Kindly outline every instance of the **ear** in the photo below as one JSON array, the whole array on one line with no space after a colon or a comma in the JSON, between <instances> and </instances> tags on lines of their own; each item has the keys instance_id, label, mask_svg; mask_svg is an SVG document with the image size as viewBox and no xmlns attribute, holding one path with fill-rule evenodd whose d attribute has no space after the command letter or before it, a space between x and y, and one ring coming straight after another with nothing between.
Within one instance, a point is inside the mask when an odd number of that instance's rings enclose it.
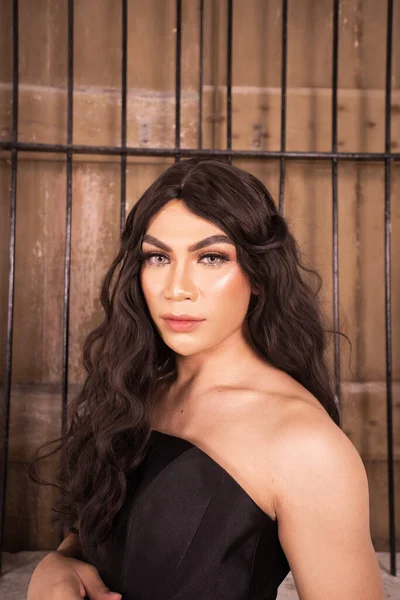
<instances>
[{"instance_id":1,"label":"ear","mask_svg":"<svg viewBox=\"0 0 400 600\"><path fill-rule=\"evenodd\" d=\"M255 295L259 295L260 293L260 291L258 289L254 288L252 288L251 291L252 294Z\"/></svg>"}]
</instances>

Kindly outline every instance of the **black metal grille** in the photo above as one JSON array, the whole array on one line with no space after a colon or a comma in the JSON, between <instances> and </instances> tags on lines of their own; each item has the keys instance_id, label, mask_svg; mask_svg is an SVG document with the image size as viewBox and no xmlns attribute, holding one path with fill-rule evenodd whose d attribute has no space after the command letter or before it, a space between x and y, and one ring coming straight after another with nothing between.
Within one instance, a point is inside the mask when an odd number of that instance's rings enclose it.
<instances>
[{"instance_id":1,"label":"black metal grille","mask_svg":"<svg viewBox=\"0 0 400 600\"><path fill-rule=\"evenodd\" d=\"M0 141L0 149L11 151L9 268L5 390L4 401L4 420L0 498L0 549L3 543L11 391L15 266L17 183L18 157L19 151L66 154L66 227L64 273L64 303L62 381L62 431L64 435L67 421L70 283L71 256L72 176L72 163L74 154L120 155L121 170L120 225L122 230L125 221L127 156L175 157L175 160L191 156L238 158L269 159L280 158L279 209L282 213L284 209L286 160L294 159L331 161L332 178L333 244L333 298L335 331L339 329L338 190L338 161L383 161L385 166L385 298L386 344L387 422L387 459L389 500L390 569L392 575L396 575L395 557L396 553L394 489L391 306L391 220L390 207L392 162L400 160L400 153L391 152L391 93L393 18L393 0L387 0L385 117L385 147L383 152L338 152L338 100L339 0L332 0L333 21L332 68L332 152L286 151L287 40L288 0L282 0L281 132L280 150L232 150L232 56L233 0L227 0L227 126L226 149L203 149L202 115L203 107L203 84L204 0L199 0L199 28L200 50L199 75L199 123L198 148L190 149L180 148L181 96L182 0L176 0L175 135L175 148L156 148L128 147L127 142L127 84L128 0L121 0L122 81L121 92L121 146L81 145L73 143L74 65L73 61L74 39L74 0L68 0L68 39L67 144L24 142L18 141L19 73L19 35L18 0L13 0L13 94L12 141ZM340 400L340 363L339 340L337 334L334 339L335 379L336 398Z\"/></svg>"}]
</instances>

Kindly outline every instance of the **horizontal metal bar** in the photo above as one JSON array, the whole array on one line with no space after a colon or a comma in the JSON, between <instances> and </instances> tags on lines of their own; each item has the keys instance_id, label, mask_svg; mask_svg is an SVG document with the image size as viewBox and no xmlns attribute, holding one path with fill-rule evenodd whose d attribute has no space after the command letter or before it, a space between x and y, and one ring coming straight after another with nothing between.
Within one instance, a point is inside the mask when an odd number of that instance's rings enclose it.
<instances>
[{"instance_id":1,"label":"horizontal metal bar","mask_svg":"<svg viewBox=\"0 0 400 600\"><path fill-rule=\"evenodd\" d=\"M389 160L396 161L400 160L400 153L379 152L375 153L363 152L317 152L277 150L276 151L254 150L208 149L156 148L128 147L124 148L116 146L100 146L68 144L55 144L22 142L0 141L0 149L10 151L14 149L19 151L53 153L64 153L71 152L77 154L108 155L120 155L124 153L131 156L174 157L178 152L183 156L234 156L238 158L279 158L284 157L290 159L321 159L330 160L334 158L341 160L382 161Z\"/></svg>"}]
</instances>

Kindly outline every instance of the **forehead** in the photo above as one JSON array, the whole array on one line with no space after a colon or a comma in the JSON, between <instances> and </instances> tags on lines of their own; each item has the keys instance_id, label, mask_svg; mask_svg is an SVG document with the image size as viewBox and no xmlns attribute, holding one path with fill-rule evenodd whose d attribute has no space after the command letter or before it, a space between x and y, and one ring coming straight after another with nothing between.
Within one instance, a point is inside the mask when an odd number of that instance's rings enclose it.
<instances>
[{"instance_id":1,"label":"forehead","mask_svg":"<svg viewBox=\"0 0 400 600\"><path fill-rule=\"evenodd\" d=\"M193 213L187 208L182 200L175 199L168 202L151 220L148 226L146 233L157 237L161 236L166 237L171 241L184 239L193 241L193 237L203 236L215 234L227 234L215 224Z\"/></svg>"}]
</instances>

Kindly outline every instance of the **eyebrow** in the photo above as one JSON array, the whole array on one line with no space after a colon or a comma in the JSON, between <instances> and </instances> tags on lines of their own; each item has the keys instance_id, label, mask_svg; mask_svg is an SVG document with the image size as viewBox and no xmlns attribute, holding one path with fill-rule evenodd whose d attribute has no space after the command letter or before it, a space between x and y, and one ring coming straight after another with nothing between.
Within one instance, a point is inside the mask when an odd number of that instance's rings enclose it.
<instances>
[{"instance_id":1,"label":"eyebrow","mask_svg":"<svg viewBox=\"0 0 400 600\"><path fill-rule=\"evenodd\" d=\"M228 243L234 245L230 238L228 236L220 234L216 234L203 239L189 246L188 249L191 252L201 249L212 244L221 243ZM143 243L146 242L156 246L163 250L168 252L172 252L172 249L166 244L160 240L153 236L146 234L143 238Z\"/></svg>"}]
</instances>

